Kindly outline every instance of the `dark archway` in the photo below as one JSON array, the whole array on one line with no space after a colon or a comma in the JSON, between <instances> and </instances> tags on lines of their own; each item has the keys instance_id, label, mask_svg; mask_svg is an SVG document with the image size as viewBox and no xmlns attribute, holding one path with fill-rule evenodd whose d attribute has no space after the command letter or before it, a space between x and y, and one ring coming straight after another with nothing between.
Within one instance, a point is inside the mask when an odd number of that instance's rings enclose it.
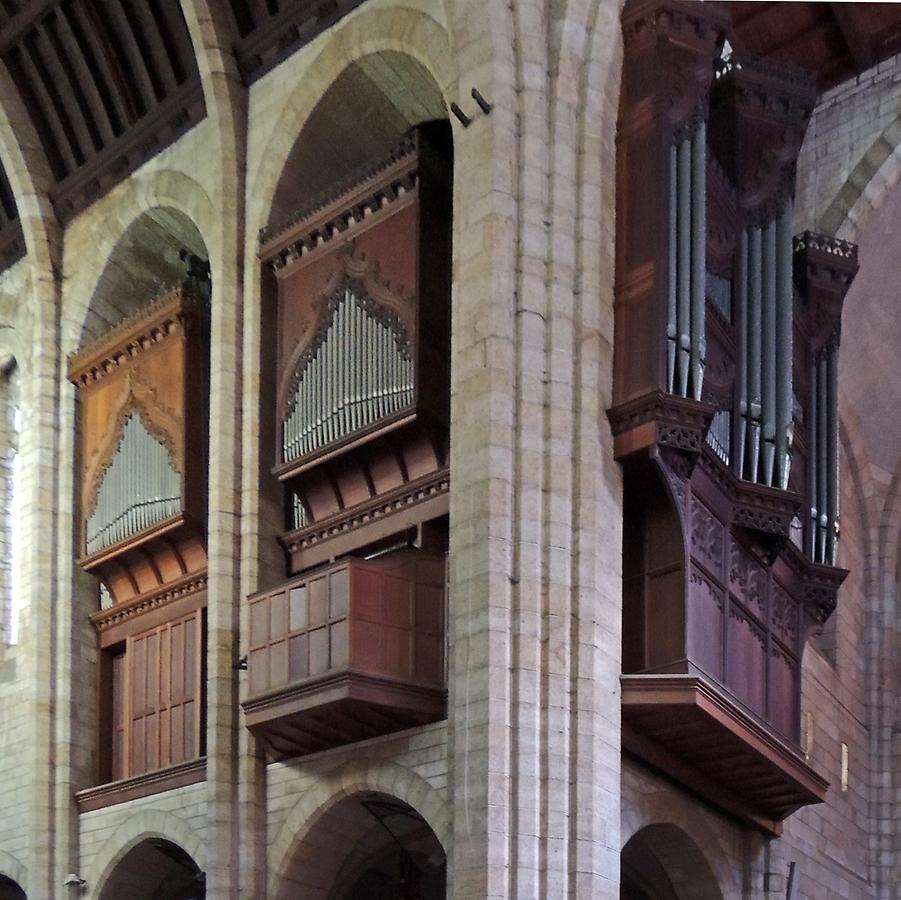
<instances>
[{"instance_id":1,"label":"dark archway","mask_svg":"<svg viewBox=\"0 0 901 900\"><path fill-rule=\"evenodd\" d=\"M195 223L184 213L171 207L156 207L142 213L125 229L108 258L95 288L83 323L80 344L88 342L123 319L141 309L167 289L181 284L189 273L193 259L205 265L209 255L203 238Z\"/></svg>"},{"instance_id":2,"label":"dark archway","mask_svg":"<svg viewBox=\"0 0 901 900\"><path fill-rule=\"evenodd\" d=\"M680 828L672 824L649 825L635 834L623 848L621 859L621 900L723 900L723 895L716 878L700 847Z\"/></svg>"},{"instance_id":3,"label":"dark archway","mask_svg":"<svg viewBox=\"0 0 901 900\"><path fill-rule=\"evenodd\" d=\"M23 889L14 881L6 876L0 874L0 900L26 900L27 895Z\"/></svg>"},{"instance_id":4,"label":"dark archway","mask_svg":"<svg viewBox=\"0 0 901 900\"><path fill-rule=\"evenodd\" d=\"M178 845L165 839L156 837L143 840L126 853L110 874L100 893L100 900L120 900L126 896L131 900L205 900L205 876L189 854Z\"/></svg>"},{"instance_id":5,"label":"dark archway","mask_svg":"<svg viewBox=\"0 0 901 900\"><path fill-rule=\"evenodd\" d=\"M423 817L409 805L394 797L375 792L360 792L342 799L323 813L297 846L278 896L282 900L432 900L446 900L446 855L437 837Z\"/></svg>"}]
</instances>

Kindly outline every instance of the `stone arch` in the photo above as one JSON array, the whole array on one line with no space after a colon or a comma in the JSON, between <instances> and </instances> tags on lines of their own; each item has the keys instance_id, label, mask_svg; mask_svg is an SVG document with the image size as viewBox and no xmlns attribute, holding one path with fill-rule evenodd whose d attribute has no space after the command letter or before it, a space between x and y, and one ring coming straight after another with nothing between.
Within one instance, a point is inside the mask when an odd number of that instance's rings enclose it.
<instances>
[{"instance_id":1,"label":"stone arch","mask_svg":"<svg viewBox=\"0 0 901 900\"><path fill-rule=\"evenodd\" d=\"M325 815L342 801L361 793L377 793L399 800L413 809L423 818L447 854L449 846L451 829L450 809L444 797L423 778L415 772L393 763L382 763L367 767L350 762L341 766L324 776L303 794L286 818L269 850L269 869L272 874L273 896L282 898L290 884L292 865L297 854L301 852L305 842Z\"/></svg>"},{"instance_id":2,"label":"stone arch","mask_svg":"<svg viewBox=\"0 0 901 900\"><path fill-rule=\"evenodd\" d=\"M624 887L628 884L631 893L620 895L629 900L638 897L650 900L719 900L737 895L725 895L700 845L679 826L669 823L658 823L644 826L627 841L622 850L622 883Z\"/></svg>"},{"instance_id":3,"label":"stone arch","mask_svg":"<svg viewBox=\"0 0 901 900\"><path fill-rule=\"evenodd\" d=\"M115 827L112 835L99 849L87 874L81 873L86 880L86 890L89 900L99 900L104 886L115 868L129 852L148 839L163 839L176 845L191 857L202 871L206 869L207 849L198 830L187 821L169 812L156 809L146 809L135 813Z\"/></svg>"},{"instance_id":4,"label":"stone arch","mask_svg":"<svg viewBox=\"0 0 901 900\"><path fill-rule=\"evenodd\" d=\"M297 139L315 108L328 89L351 64L373 54L392 50L411 58L426 70L438 86L447 103L453 92L456 72L447 32L432 18L424 13L409 9L381 9L361 12L342 21L332 31L319 53L296 75L293 85L283 93L287 99L282 109L271 118L279 124L265 145L256 172L248 178L247 237L251 247L255 246L257 232L266 224L282 172Z\"/></svg>"},{"instance_id":5,"label":"stone arch","mask_svg":"<svg viewBox=\"0 0 901 900\"><path fill-rule=\"evenodd\" d=\"M4 876L21 886L25 885L27 880L25 867L12 855L0 849L0 876Z\"/></svg>"},{"instance_id":6,"label":"stone arch","mask_svg":"<svg viewBox=\"0 0 901 900\"><path fill-rule=\"evenodd\" d=\"M679 893L679 884L673 883L678 900L730 900L741 896L741 884L733 862L741 848L725 846L723 835L729 833L716 825L715 814L705 815L698 810L697 802L675 791L662 790L623 797L621 817L621 845L624 849L631 840L643 832L651 838L651 850L665 869L668 862L675 862L681 853L685 853L701 867L705 874L704 883L707 893ZM672 853L661 845L666 842L674 848Z\"/></svg>"},{"instance_id":7,"label":"stone arch","mask_svg":"<svg viewBox=\"0 0 901 900\"><path fill-rule=\"evenodd\" d=\"M901 116L897 116L873 142L860 159L819 219L818 228L825 233L851 240L855 239L861 221L868 211L877 207L886 193L898 180L901 169Z\"/></svg>"},{"instance_id":8,"label":"stone arch","mask_svg":"<svg viewBox=\"0 0 901 900\"><path fill-rule=\"evenodd\" d=\"M172 209L189 220L200 234L211 257L220 243L216 239L218 228L214 205L203 187L193 178L174 170L160 170L133 176L117 186L103 202L110 205L102 218L98 218L87 238L96 249L97 266L86 266L83 259L66 263L66 320L63 334L64 350L69 353L77 347L83 326L98 285L117 246L133 224L144 214L162 208Z\"/></svg>"}]
</instances>

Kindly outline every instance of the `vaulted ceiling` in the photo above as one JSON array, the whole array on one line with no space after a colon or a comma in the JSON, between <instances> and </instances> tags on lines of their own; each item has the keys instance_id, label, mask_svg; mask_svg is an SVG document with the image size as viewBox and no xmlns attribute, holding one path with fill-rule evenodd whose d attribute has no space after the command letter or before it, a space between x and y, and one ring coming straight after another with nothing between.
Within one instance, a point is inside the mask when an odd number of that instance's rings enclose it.
<instances>
[{"instance_id":1,"label":"vaulted ceiling","mask_svg":"<svg viewBox=\"0 0 901 900\"><path fill-rule=\"evenodd\" d=\"M205 111L198 67L179 0L0 0L0 55L28 111L54 177L50 198L63 224L203 118ZM815 70L822 91L901 50L901 4L782 2L733 2L734 46L738 51L795 63ZM229 28L238 65L244 81L250 84L364 0L228 0ZM22 255L25 249L12 191L0 165L0 270Z\"/></svg>"}]
</instances>

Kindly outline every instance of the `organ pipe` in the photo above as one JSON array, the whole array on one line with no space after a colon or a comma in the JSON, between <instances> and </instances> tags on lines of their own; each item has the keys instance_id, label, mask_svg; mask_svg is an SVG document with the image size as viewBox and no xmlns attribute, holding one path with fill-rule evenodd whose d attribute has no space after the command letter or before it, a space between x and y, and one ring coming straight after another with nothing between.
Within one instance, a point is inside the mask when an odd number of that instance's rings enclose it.
<instances>
[{"instance_id":1,"label":"organ pipe","mask_svg":"<svg viewBox=\"0 0 901 900\"><path fill-rule=\"evenodd\" d=\"M694 399L701 400L702 385L706 351L704 324L705 320L706 226L706 124L702 121L691 139L691 275L690 279L691 297L690 335L691 375Z\"/></svg>"},{"instance_id":2,"label":"organ pipe","mask_svg":"<svg viewBox=\"0 0 901 900\"><path fill-rule=\"evenodd\" d=\"M747 310L748 286L748 238L747 231L743 229L740 235L739 241L737 305L739 344L739 362L736 375L736 387L738 412L736 430L736 450L735 454L738 478L744 478L746 455L746 442L748 434L748 420L749 412L747 367L746 362L748 355L748 336L747 332L748 322Z\"/></svg>"},{"instance_id":3,"label":"organ pipe","mask_svg":"<svg viewBox=\"0 0 901 900\"><path fill-rule=\"evenodd\" d=\"M777 314L776 369L777 390L776 431L777 487L787 489L789 480L793 434L793 398L792 375L793 341L792 231L793 206L790 200L777 223L777 283L778 297Z\"/></svg>"},{"instance_id":4,"label":"organ pipe","mask_svg":"<svg viewBox=\"0 0 901 900\"><path fill-rule=\"evenodd\" d=\"M678 336L677 325L677 241L676 237L677 213L677 146L671 145L669 155L669 231L668 254L667 321L667 388L670 393L674 393Z\"/></svg>"},{"instance_id":5,"label":"organ pipe","mask_svg":"<svg viewBox=\"0 0 901 900\"><path fill-rule=\"evenodd\" d=\"M691 278L690 273L691 253L691 138L684 138L679 145L677 165L677 290L677 326L679 337L679 396L687 396L690 367L691 349L691 326L690 322L691 308Z\"/></svg>"},{"instance_id":6,"label":"organ pipe","mask_svg":"<svg viewBox=\"0 0 901 900\"><path fill-rule=\"evenodd\" d=\"M747 478L753 481L758 480L758 466L760 450L761 403L762 319L762 285L761 232L759 228L753 226L750 231L748 271L749 277L748 300L748 347L747 366L748 376L749 454Z\"/></svg>"},{"instance_id":7,"label":"organ pipe","mask_svg":"<svg viewBox=\"0 0 901 900\"><path fill-rule=\"evenodd\" d=\"M817 454L817 506L819 513L817 521L817 539L816 560L821 562L825 560L826 538L829 523L828 510L828 483L829 479L827 467L828 463L828 427L829 419L827 395L828 376L826 358L822 355L817 363L817 389L818 394L817 415L817 442L815 450Z\"/></svg>"},{"instance_id":8,"label":"organ pipe","mask_svg":"<svg viewBox=\"0 0 901 900\"><path fill-rule=\"evenodd\" d=\"M831 348L825 360L826 374L826 397L827 423L826 438L828 469L827 489L826 496L827 505L826 544L823 562L828 565L835 565L835 560L838 513L838 429L837 402L837 385L838 353L837 348Z\"/></svg>"},{"instance_id":9,"label":"organ pipe","mask_svg":"<svg viewBox=\"0 0 901 900\"><path fill-rule=\"evenodd\" d=\"M126 421L121 438L98 491L95 509L88 519L86 533L86 551L93 554L133 536L179 512L181 504L181 477L171 464L166 448L149 433L137 413L133 412Z\"/></svg>"},{"instance_id":10,"label":"organ pipe","mask_svg":"<svg viewBox=\"0 0 901 900\"><path fill-rule=\"evenodd\" d=\"M772 486L775 461L776 411L776 308L777 304L776 285L776 230L774 222L769 222L762 232L762 280L761 381L762 456L763 468L761 483Z\"/></svg>"},{"instance_id":11,"label":"organ pipe","mask_svg":"<svg viewBox=\"0 0 901 900\"><path fill-rule=\"evenodd\" d=\"M292 461L370 425L409 406L414 400L414 365L412 357L401 349L400 338L395 329L376 318L349 289L336 306L325 334L312 357L306 362L295 389L293 406L283 425L283 452L285 461Z\"/></svg>"},{"instance_id":12,"label":"organ pipe","mask_svg":"<svg viewBox=\"0 0 901 900\"><path fill-rule=\"evenodd\" d=\"M684 397L701 398L706 350L705 342L706 288L706 124L702 122L694 132L671 146L669 151L668 242L668 267L666 319L667 361L666 383L668 391Z\"/></svg>"}]
</instances>

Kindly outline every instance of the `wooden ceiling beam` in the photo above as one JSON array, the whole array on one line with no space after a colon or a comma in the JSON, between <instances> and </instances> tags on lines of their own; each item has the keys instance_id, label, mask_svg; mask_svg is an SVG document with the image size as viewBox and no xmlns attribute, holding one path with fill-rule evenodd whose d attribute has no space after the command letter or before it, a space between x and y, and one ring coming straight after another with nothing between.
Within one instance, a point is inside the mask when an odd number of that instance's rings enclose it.
<instances>
[{"instance_id":1,"label":"wooden ceiling beam","mask_svg":"<svg viewBox=\"0 0 901 900\"><path fill-rule=\"evenodd\" d=\"M837 24L858 72L868 69L876 62L872 49L871 42L860 26L857 12L853 3L842 3L830 2L829 7Z\"/></svg>"},{"instance_id":2,"label":"wooden ceiling beam","mask_svg":"<svg viewBox=\"0 0 901 900\"><path fill-rule=\"evenodd\" d=\"M84 55L70 23L63 10L60 8L56 21L57 33L81 90L86 99L92 119L100 135L101 142L105 145L116 139L113 123L99 91L97 83L89 69Z\"/></svg>"},{"instance_id":3,"label":"wooden ceiling beam","mask_svg":"<svg viewBox=\"0 0 901 900\"><path fill-rule=\"evenodd\" d=\"M9 49L18 43L29 30L58 4L61 0L29 0L0 30L0 55L4 55Z\"/></svg>"}]
</instances>

